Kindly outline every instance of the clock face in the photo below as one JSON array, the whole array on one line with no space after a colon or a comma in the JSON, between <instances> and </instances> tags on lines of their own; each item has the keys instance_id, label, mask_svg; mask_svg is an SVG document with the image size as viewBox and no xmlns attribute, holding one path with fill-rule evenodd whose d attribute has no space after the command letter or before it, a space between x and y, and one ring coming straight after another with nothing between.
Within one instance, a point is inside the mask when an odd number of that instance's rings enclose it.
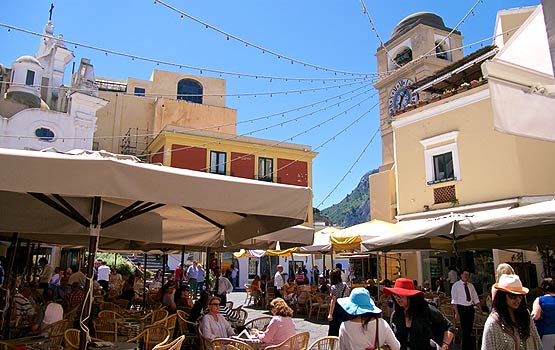
<instances>
[{"instance_id":1,"label":"clock face","mask_svg":"<svg viewBox=\"0 0 555 350\"><path fill-rule=\"evenodd\" d=\"M388 102L388 108L390 116L394 116L394 111L399 109L403 109L410 103L415 104L418 99L418 93L412 93L409 87L413 82L409 79L401 79L394 85L390 92Z\"/></svg>"}]
</instances>

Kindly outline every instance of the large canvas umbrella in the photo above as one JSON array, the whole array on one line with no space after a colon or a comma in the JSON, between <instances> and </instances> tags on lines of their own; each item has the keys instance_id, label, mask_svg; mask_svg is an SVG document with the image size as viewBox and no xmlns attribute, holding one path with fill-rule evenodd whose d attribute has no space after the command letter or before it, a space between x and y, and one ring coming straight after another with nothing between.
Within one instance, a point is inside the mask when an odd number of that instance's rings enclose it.
<instances>
[{"instance_id":1,"label":"large canvas umbrella","mask_svg":"<svg viewBox=\"0 0 555 350\"><path fill-rule=\"evenodd\" d=\"M329 226L314 233L314 237L313 241L311 245L307 246L300 247L300 252L311 253L324 253L332 251L332 246L330 241L330 237L340 231L340 229L330 226Z\"/></svg>"},{"instance_id":2,"label":"large canvas umbrella","mask_svg":"<svg viewBox=\"0 0 555 350\"><path fill-rule=\"evenodd\" d=\"M302 223L306 217L311 194L310 188L283 185L229 177L149 164L142 164L129 159L118 159L114 155L95 152L76 155L29 151L0 149L0 198L5 196L7 200L0 200L0 232L20 232L24 234L43 234L47 236L53 233L77 236L75 224L89 233L89 277L92 276L92 260L98 244L98 237L132 238L141 231L139 226L136 231L118 230L122 223L135 220L147 213L156 216L152 219L157 225L161 223L161 238L154 229L151 238L161 243L211 247L236 244L250 238ZM18 226L22 222L20 214L32 221L41 218L49 229L41 230L42 225ZM48 223L48 216L54 210L63 214L64 223ZM14 194L22 212L8 214ZM102 213L112 205L121 206L121 210L108 217ZM83 213L75 202L86 202L88 211ZM34 213L26 210L38 201L45 205L34 207ZM113 225L113 231L106 230Z\"/></svg>"},{"instance_id":3,"label":"large canvas umbrella","mask_svg":"<svg viewBox=\"0 0 555 350\"><path fill-rule=\"evenodd\" d=\"M403 226L403 230L399 234L375 238L367 240L362 243L365 248L372 251L377 251L427 249L453 251L458 251L476 249L521 249L534 250L538 248L555 247L555 200L551 200L513 208L506 208L489 210L463 214L452 214L434 219L405 221L398 224Z\"/></svg>"},{"instance_id":4,"label":"large canvas umbrella","mask_svg":"<svg viewBox=\"0 0 555 350\"><path fill-rule=\"evenodd\" d=\"M349 227L331 235L330 237L330 241L335 251L355 249L360 249L360 244L364 241L371 238L394 234L402 231L402 227L391 223L375 219L374 220Z\"/></svg>"}]
</instances>

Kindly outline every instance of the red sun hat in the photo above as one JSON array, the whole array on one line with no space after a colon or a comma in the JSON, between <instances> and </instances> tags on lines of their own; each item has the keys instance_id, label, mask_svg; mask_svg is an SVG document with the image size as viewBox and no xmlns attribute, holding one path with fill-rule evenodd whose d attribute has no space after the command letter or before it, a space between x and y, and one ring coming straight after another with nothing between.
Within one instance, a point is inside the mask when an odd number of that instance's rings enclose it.
<instances>
[{"instance_id":1,"label":"red sun hat","mask_svg":"<svg viewBox=\"0 0 555 350\"><path fill-rule=\"evenodd\" d=\"M390 288L384 287L382 292L387 295L395 294L401 296L405 296L410 297L419 294L423 296L425 295L422 291L415 289L413 280L405 278L398 278L395 282L394 288Z\"/></svg>"}]
</instances>

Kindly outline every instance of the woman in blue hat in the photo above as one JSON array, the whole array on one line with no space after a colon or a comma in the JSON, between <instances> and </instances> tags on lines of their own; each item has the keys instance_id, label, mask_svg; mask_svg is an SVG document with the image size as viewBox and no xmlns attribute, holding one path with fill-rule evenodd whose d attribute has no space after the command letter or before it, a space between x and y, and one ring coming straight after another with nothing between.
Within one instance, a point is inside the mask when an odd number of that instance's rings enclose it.
<instances>
[{"instance_id":1,"label":"woman in blue hat","mask_svg":"<svg viewBox=\"0 0 555 350\"><path fill-rule=\"evenodd\" d=\"M370 296L368 290L364 288L354 288L349 297L340 298L336 300L341 306L352 318L342 323L339 330L340 346L340 350L363 349L377 349L385 345L389 346L391 350L400 350L400 344L387 322L380 317L381 313L381 309L377 308Z\"/></svg>"}]
</instances>

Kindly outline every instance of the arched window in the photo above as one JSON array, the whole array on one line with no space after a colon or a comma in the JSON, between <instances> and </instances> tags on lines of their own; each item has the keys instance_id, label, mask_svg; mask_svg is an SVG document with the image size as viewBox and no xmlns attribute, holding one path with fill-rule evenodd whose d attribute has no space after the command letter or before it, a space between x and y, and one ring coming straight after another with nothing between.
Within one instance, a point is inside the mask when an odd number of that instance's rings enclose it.
<instances>
[{"instance_id":1,"label":"arched window","mask_svg":"<svg viewBox=\"0 0 555 350\"><path fill-rule=\"evenodd\" d=\"M54 141L55 137L55 133L50 129L45 127L40 127L35 130L35 136L40 139L39 140L43 141L50 142Z\"/></svg>"},{"instance_id":2,"label":"arched window","mask_svg":"<svg viewBox=\"0 0 555 350\"><path fill-rule=\"evenodd\" d=\"M190 79L183 79L178 82L177 93L177 99L182 100L189 101L189 102L202 104L202 98L203 90L202 85L198 82L194 80Z\"/></svg>"},{"instance_id":3,"label":"arched window","mask_svg":"<svg viewBox=\"0 0 555 350\"><path fill-rule=\"evenodd\" d=\"M411 61L412 61L413 57L412 56L412 50L408 47L404 48L400 53L395 56L394 61L400 66L402 66L406 64Z\"/></svg>"},{"instance_id":4,"label":"arched window","mask_svg":"<svg viewBox=\"0 0 555 350\"><path fill-rule=\"evenodd\" d=\"M448 49L444 42L443 42L439 40L435 42L436 47L435 51L436 53L436 57L441 59L448 60L449 58L448 53Z\"/></svg>"}]
</instances>

